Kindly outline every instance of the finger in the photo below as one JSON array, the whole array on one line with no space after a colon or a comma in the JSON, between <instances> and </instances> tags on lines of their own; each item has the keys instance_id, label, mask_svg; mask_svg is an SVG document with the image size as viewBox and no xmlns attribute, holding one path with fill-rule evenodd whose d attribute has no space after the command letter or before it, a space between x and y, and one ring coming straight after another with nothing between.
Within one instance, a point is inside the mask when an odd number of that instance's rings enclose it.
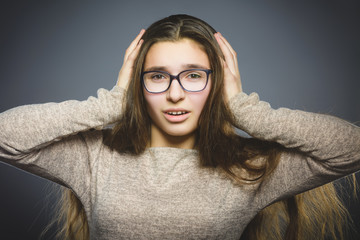
<instances>
[{"instance_id":1,"label":"finger","mask_svg":"<svg viewBox=\"0 0 360 240\"><path fill-rule=\"evenodd\" d=\"M144 41L141 39L135 47L131 53L130 51L127 55L127 58L125 60L121 69L121 71L128 72L130 72L131 71L134 64L134 60L135 60L137 56Z\"/></svg>"},{"instance_id":2,"label":"finger","mask_svg":"<svg viewBox=\"0 0 360 240\"><path fill-rule=\"evenodd\" d=\"M236 75L234 75L234 74L231 70L229 66L226 61L222 60L223 67L224 71L224 75L226 76L230 75L236 77ZM226 81L229 79L225 77L225 81Z\"/></svg>"},{"instance_id":3,"label":"finger","mask_svg":"<svg viewBox=\"0 0 360 240\"><path fill-rule=\"evenodd\" d=\"M216 33L215 35L221 49L224 55L224 57L228 57L229 59L233 59L235 54L233 53L235 52L229 44L224 37L222 37L220 33Z\"/></svg>"},{"instance_id":4,"label":"finger","mask_svg":"<svg viewBox=\"0 0 360 240\"><path fill-rule=\"evenodd\" d=\"M144 41L144 40L141 39L136 46L135 49L134 48L132 52L131 52L126 60L126 62L133 61L134 61L137 56Z\"/></svg>"},{"instance_id":5,"label":"finger","mask_svg":"<svg viewBox=\"0 0 360 240\"><path fill-rule=\"evenodd\" d=\"M215 36L223 53L228 66L233 73L234 74L238 76L240 75L239 72L237 58L237 54L228 42L220 33L216 33Z\"/></svg>"},{"instance_id":6,"label":"finger","mask_svg":"<svg viewBox=\"0 0 360 240\"><path fill-rule=\"evenodd\" d=\"M131 73L134 63L135 60L140 50L141 46L143 42L141 39L133 51L129 54L127 58L123 64L122 70L123 69L125 73L126 71L126 75L129 75L130 78Z\"/></svg>"},{"instance_id":7,"label":"finger","mask_svg":"<svg viewBox=\"0 0 360 240\"><path fill-rule=\"evenodd\" d=\"M240 78L239 78L232 73L227 64L226 61L222 60L224 71L224 75L226 76L224 79L224 90L225 96L227 100L228 101L239 92L242 92L242 86Z\"/></svg>"},{"instance_id":8,"label":"finger","mask_svg":"<svg viewBox=\"0 0 360 240\"><path fill-rule=\"evenodd\" d=\"M131 43L129 46L126 50L124 58L124 62L126 61L129 56L134 50L138 45L140 41L141 38L145 32L145 31L143 28L138 35L136 37Z\"/></svg>"},{"instance_id":9,"label":"finger","mask_svg":"<svg viewBox=\"0 0 360 240\"><path fill-rule=\"evenodd\" d=\"M125 59L122 67L119 72L117 84L121 87L125 89L127 89L127 87L131 77L134 65L134 62L139 52L144 41L142 38L135 47L131 53L127 54L127 58Z\"/></svg>"},{"instance_id":10,"label":"finger","mask_svg":"<svg viewBox=\"0 0 360 240\"><path fill-rule=\"evenodd\" d=\"M234 73L238 75L240 75L238 67L237 54L235 50L234 50L230 44L226 39L221 33L219 33L220 39L224 42L228 49L231 53L233 60L232 65L229 66L231 66Z\"/></svg>"},{"instance_id":11,"label":"finger","mask_svg":"<svg viewBox=\"0 0 360 240\"><path fill-rule=\"evenodd\" d=\"M236 55L237 55L235 51L230 44L223 35L219 32L220 33L218 33L220 37L228 48L234 57L236 57Z\"/></svg>"}]
</instances>

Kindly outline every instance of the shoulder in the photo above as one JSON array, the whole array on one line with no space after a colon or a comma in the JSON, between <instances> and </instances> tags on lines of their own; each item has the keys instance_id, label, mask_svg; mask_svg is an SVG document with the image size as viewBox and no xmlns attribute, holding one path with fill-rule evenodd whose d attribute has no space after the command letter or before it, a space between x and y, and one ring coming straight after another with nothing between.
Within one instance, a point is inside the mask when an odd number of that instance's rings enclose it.
<instances>
[{"instance_id":1,"label":"shoulder","mask_svg":"<svg viewBox=\"0 0 360 240\"><path fill-rule=\"evenodd\" d=\"M104 129L90 129L86 131L82 132L78 134L83 140L88 147L92 149L97 148L102 148L107 146L112 134L111 135L111 130L110 128L106 128Z\"/></svg>"}]
</instances>

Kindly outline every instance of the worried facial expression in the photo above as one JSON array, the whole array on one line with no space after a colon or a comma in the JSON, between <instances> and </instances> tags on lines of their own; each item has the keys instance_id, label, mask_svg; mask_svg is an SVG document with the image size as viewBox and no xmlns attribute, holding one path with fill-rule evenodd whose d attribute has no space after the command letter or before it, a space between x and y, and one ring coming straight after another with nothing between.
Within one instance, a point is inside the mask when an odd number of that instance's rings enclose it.
<instances>
[{"instance_id":1,"label":"worried facial expression","mask_svg":"<svg viewBox=\"0 0 360 240\"><path fill-rule=\"evenodd\" d=\"M204 90L197 92L189 92L184 90L176 79L173 80L168 90L161 93L150 93L143 88L148 112L152 120L151 134L157 134L163 137L169 136L176 137L194 135L194 131L197 129L199 117L207 99L211 88L211 73L208 82ZM189 39L182 39L175 42L158 42L151 46L146 56L144 66L144 71L165 71L172 75L176 75L185 70L197 68L204 69L210 69L210 63L206 53L197 42Z\"/></svg>"}]
</instances>

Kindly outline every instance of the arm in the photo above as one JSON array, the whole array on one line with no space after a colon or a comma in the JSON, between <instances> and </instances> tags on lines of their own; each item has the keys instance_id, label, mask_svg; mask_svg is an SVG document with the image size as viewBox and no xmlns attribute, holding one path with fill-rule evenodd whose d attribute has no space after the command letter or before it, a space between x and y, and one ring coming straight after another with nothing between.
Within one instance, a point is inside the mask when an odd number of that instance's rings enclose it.
<instances>
[{"instance_id":1,"label":"arm","mask_svg":"<svg viewBox=\"0 0 360 240\"><path fill-rule=\"evenodd\" d=\"M40 149L50 144L67 136L86 131L92 128L100 129L105 126L114 122L119 118L121 109L121 98L123 91L117 86L110 92L101 88L98 92L98 98L91 97L84 101L77 101L73 100L60 103L53 103L30 105L18 107L4 112L0 115L0 156L4 158L13 159L17 159L21 158L25 155Z\"/></svg>"},{"instance_id":2,"label":"arm","mask_svg":"<svg viewBox=\"0 0 360 240\"><path fill-rule=\"evenodd\" d=\"M272 109L269 103L261 101L256 93L253 93L248 96L244 93L240 93L230 101L230 107L234 113L237 127L244 130L252 136L263 140L276 142L289 149L293 149L307 155L315 160L320 160L327 161L329 165L342 160L334 160L339 158L345 161L345 159L356 160L360 157L360 128L339 118L333 116L288 109L286 108Z\"/></svg>"},{"instance_id":3,"label":"arm","mask_svg":"<svg viewBox=\"0 0 360 240\"><path fill-rule=\"evenodd\" d=\"M241 86L236 58L236 54L227 41L220 35L216 33L216 37L225 57L224 69L225 77L224 82L225 96L236 119L236 127L245 131L253 137L268 141L276 142L285 147L278 166L270 177L260 186L259 193L263 206L277 199L296 194L316 187L356 171L360 170L360 128L336 117L293 110L282 108L275 110L268 103L260 101L257 94L248 95L242 92L240 88L235 89L236 83Z\"/></svg>"},{"instance_id":4,"label":"arm","mask_svg":"<svg viewBox=\"0 0 360 240\"><path fill-rule=\"evenodd\" d=\"M90 171L89 157L92 149L101 142L102 136L100 131L87 131L95 128L99 129L118 120L120 116L121 106L121 101L124 91L116 86L111 92L104 89L99 89L97 98L91 97L85 101L67 101L60 103L52 103L23 106L8 110L0 115L0 157L5 162L29 172L49 179L65 185L71 185L71 176L88 176Z\"/></svg>"},{"instance_id":5,"label":"arm","mask_svg":"<svg viewBox=\"0 0 360 240\"><path fill-rule=\"evenodd\" d=\"M12 109L0 114L0 158L4 158L5 162L41 176L46 177L59 182L64 182L61 175L67 175L71 179L71 171L74 174L83 174L85 170L89 168L89 161L91 150L100 144L102 137L101 131L87 131L91 129L100 129L119 120L122 108L122 97L125 91L124 86L119 85L114 87L112 91L108 91L104 89L98 90L98 97L91 97L84 101L67 101L60 103L51 103L23 106ZM140 48L139 40L143 34L143 30L135 39L127 49L123 65L120 71L118 82L128 82L131 75L133 62Z\"/></svg>"},{"instance_id":6,"label":"arm","mask_svg":"<svg viewBox=\"0 0 360 240\"><path fill-rule=\"evenodd\" d=\"M236 127L242 129L248 133L253 137L268 141L276 142L285 147L285 151L281 152L279 165L260 187L257 194L257 198L259 205L264 207L270 203L314 188L360 170L360 128L341 119L332 116L312 113L296 110L292 110L284 108L274 109L267 103L259 100L258 95L253 93L248 96L244 93L240 93L233 98L230 102L230 106L235 116L236 122Z\"/></svg>"}]
</instances>

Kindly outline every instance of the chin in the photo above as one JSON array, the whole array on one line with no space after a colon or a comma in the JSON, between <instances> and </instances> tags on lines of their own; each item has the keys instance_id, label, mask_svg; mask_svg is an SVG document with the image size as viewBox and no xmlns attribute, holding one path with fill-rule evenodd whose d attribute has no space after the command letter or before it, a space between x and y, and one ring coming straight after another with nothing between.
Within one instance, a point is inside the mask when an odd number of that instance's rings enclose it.
<instances>
[{"instance_id":1,"label":"chin","mask_svg":"<svg viewBox=\"0 0 360 240\"><path fill-rule=\"evenodd\" d=\"M177 127L172 127L168 129L163 129L163 130L167 135L175 137L184 137L188 136L193 135L196 129L189 128L188 126L179 126Z\"/></svg>"},{"instance_id":2,"label":"chin","mask_svg":"<svg viewBox=\"0 0 360 240\"><path fill-rule=\"evenodd\" d=\"M183 131L179 130L177 131L172 130L170 131L166 131L166 134L170 136L177 137L183 137L191 135L195 132L193 131Z\"/></svg>"}]
</instances>

